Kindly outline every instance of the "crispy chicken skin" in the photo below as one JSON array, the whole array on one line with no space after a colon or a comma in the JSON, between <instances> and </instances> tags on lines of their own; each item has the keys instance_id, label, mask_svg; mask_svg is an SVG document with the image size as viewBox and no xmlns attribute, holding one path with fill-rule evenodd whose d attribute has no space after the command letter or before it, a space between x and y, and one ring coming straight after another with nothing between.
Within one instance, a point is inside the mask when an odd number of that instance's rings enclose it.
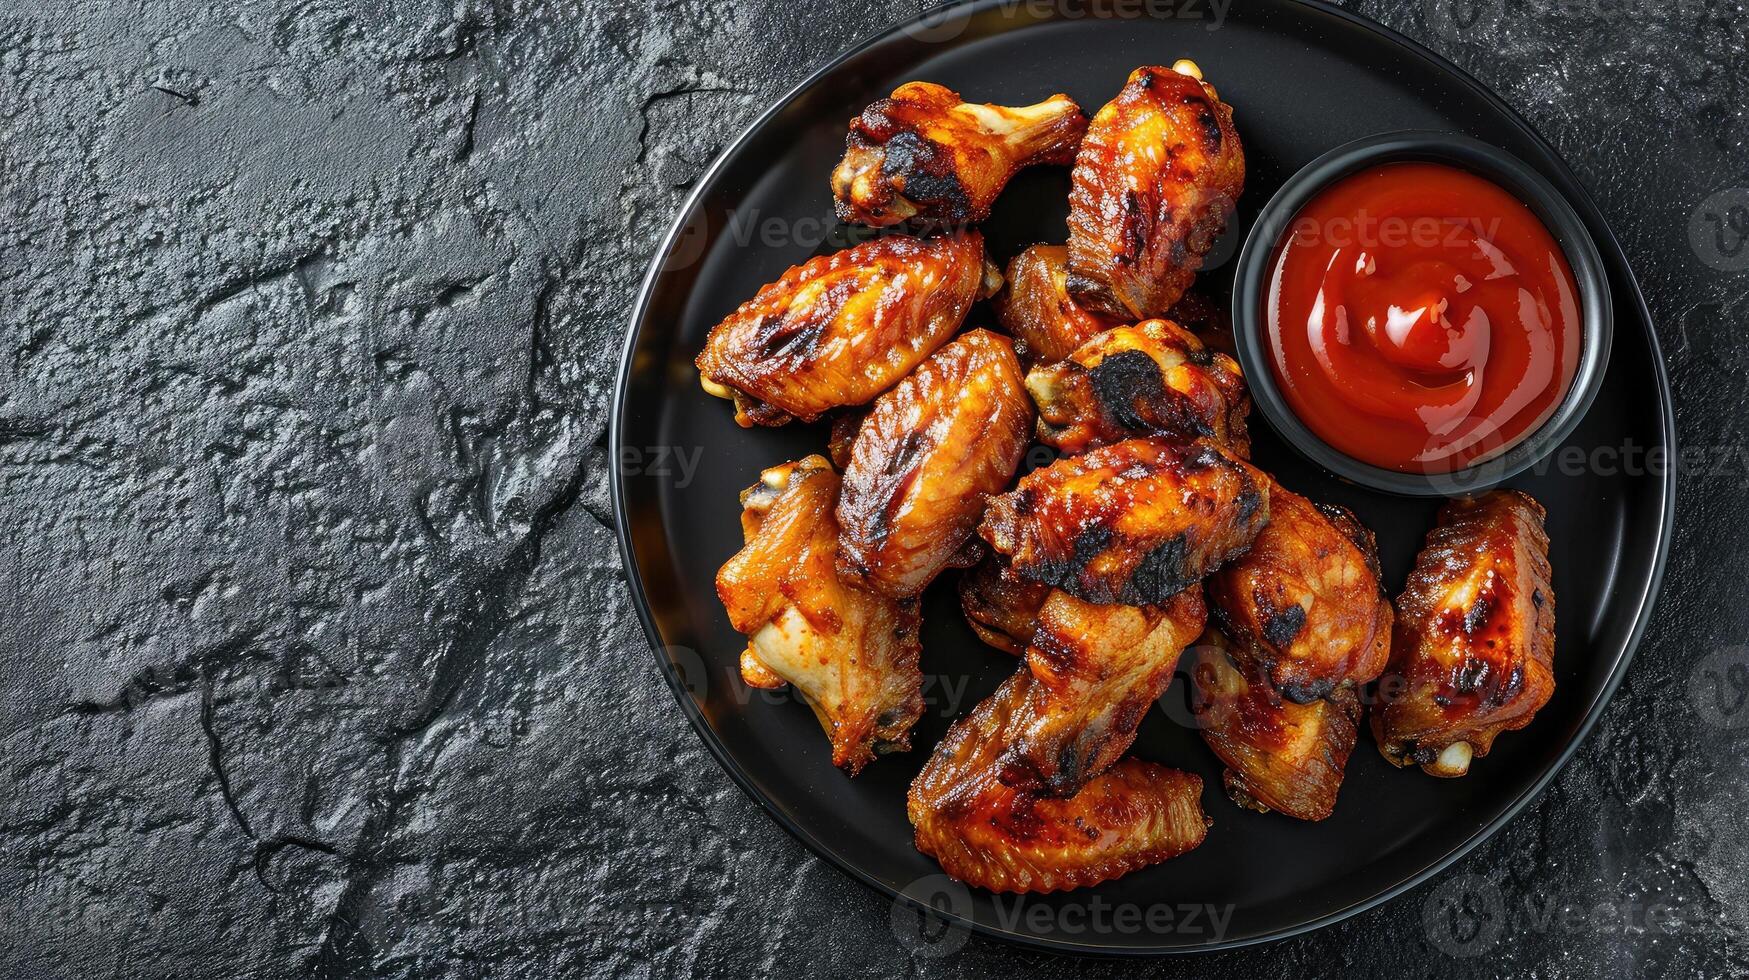
<instances>
[{"instance_id":1,"label":"crispy chicken skin","mask_svg":"<svg viewBox=\"0 0 1749 980\"><path fill-rule=\"evenodd\" d=\"M735 401L737 422L744 426L785 424L793 418L812 422L832 408L865 404L898 382L958 330L973 302L999 284L983 256L983 240L976 230L927 239L888 235L793 267L713 328L696 362L706 391Z\"/></svg>"},{"instance_id":2,"label":"crispy chicken skin","mask_svg":"<svg viewBox=\"0 0 1749 980\"><path fill-rule=\"evenodd\" d=\"M1071 797L1048 797L1005 781L1004 751L1031 718L1033 676L1024 667L970 713L952 726L910 788L907 807L919 850L936 858L951 877L996 892L1049 892L1091 886L1187 852L1202 843L1210 823L1201 808L1200 778L1131 757L1094 776Z\"/></svg>"},{"instance_id":3,"label":"crispy chicken skin","mask_svg":"<svg viewBox=\"0 0 1749 980\"><path fill-rule=\"evenodd\" d=\"M1205 441L1174 443L1158 438L1131 439L1059 461L1024 476L1013 491L990 499L979 533L987 543L1011 559L1014 571L1023 578L1048 584L1089 602L1158 605L1246 550L1270 518L1265 476L1221 447Z\"/></svg>"},{"instance_id":4,"label":"crispy chicken skin","mask_svg":"<svg viewBox=\"0 0 1749 980\"><path fill-rule=\"evenodd\" d=\"M1006 557L992 552L979 564L962 575L958 584L962 611L972 629L986 644L1015 655L1022 655L1037 629L1039 611L1053 590L1049 586L1024 579L1014 573Z\"/></svg>"},{"instance_id":5,"label":"crispy chicken skin","mask_svg":"<svg viewBox=\"0 0 1749 980\"><path fill-rule=\"evenodd\" d=\"M1199 726L1204 740L1225 765L1224 786L1236 805L1264 812L1273 810L1301 820L1318 821L1330 816L1357 736L1362 708L1356 686L1340 687L1327 698L1300 705L1283 697L1272 685L1254 648L1233 648L1219 631L1211 629L1192 651L1189 671Z\"/></svg>"},{"instance_id":6,"label":"crispy chicken skin","mask_svg":"<svg viewBox=\"0 0 1749 980\"><path fill-rule=\"evenodd\" d=\"M1062 93L1031 106L1013 107L966 103L958 93L935 83L912 81L898 87L890 97L873 103L850 123L845 155L830 177L838 219L882 228L913 218L919 222L963 225L985 221L996 198L1016 171L1035 164L1071 164L1088 120L1078 105Z\"/></svg>"},{"instance_id":7,"label":"crispy chicken skin","mask_svg":"<svg viewBox=\"0 0 1749 980\"><path fill-rule=\"evenodd\" d=\"M979 525L986 498L1009 485L1027 447L1032 413L1023 385L1020 365L1007 338L982 329L967 332L940 349L895 387L878 398L861 425L851 449L836 513L841 530L838 569L845 580L896 598L916 596L947 566Z\"/></svg>"},{"instance_id":8,"label":"crispy chicken skin","mask_svg":"<svg viewBox=\"0 0 1749 980\"><path fill-rule=\"evenodd\" d=\"M1069 221L1068 291L1078 304L1091 310L1132 321L1166 315L1188 287L1226 223L1228 213L1243 189L1246 162L1230 109L1187 61L1178 63L1182 71L1155 66L1135 69L1121 93L1096 114L1082 143L1073 169Z\"/></svg>"},{"instance_id":9,"label":"crispy chicken skin","mask_svg":"<svg viewBox=\"0 0 1749 980\"><path fill-rule=\"evenodd\" d=\"M1177 855L1201 844L1209 822L1200 807L1201 779L1121 755L1131 746L1142 718L1168 685L1183 648L1202 631L1208 617L1201 592L1186 589L1158 609L1089 604L1052 589L1036 615L1037 625L1018 672L950 730L912 785L908 808L918 849L937 858L950 876L995 891L1046 892L1095 884Z\"/></svg>"},{"instance_id":10,"label":"crispy chicken skin","mask_svg":"<svg viewBox=\"0 0 1749 980\"><path fill-rule=\"evenodd\" d=\"M1430 774L1449 778L1465 774L1472 758L1486 757L1498 732L1524 728L1552 695L1555 610L1543 509L1531 496L1517 491L1493 491L1480 496L1452 500L1443 507L1399 599L1392 653L1370 721L1384 758L1398 766L1417 765Z\"/></svg>"},{"instance_id":11,"label":"crispy chicken skin","mask_svg":"<svg viewBox=\"0 0 1749 980\"><path fill-rule=\"evenodd\" d=\"M1159 435L1184 440L1206 437L1229 448L1239 458L1249 458L1249 438L1245 424L1251 401L1238 364L1229 356L1208 349L1193 333L1170 320L1158 319L1113 328L1090 339L1061 361L1031 369L1025 384L1039 410L1038 439L1064 453L1074 454L1137 436Z\"/></svg>"},{"instance_id":12,"label":"crispy chicken skin","mask_svg":"<svg viewBox=\"0 0 1749 980\"><path fill-rule=\"evenodd\" d=\"M1062 245L1033 245L1012 258L1008 264L1005 287L993 300L998 321L1016 340L1016 350L1024 364L1031 365L1054 363L1068 356L1093 337L1118 324L1116 320L1082 309L1069 297L1067 289L1067 247Z\"/></svg>"},{"instance_id":13,"label":"crispy chicken skin","mask_svg":"<svg viewBox=\"0 0 1749 980\"><path fill-rule=\"evenodd\" d=\"M1272 682L1288 699L1305 705L1326 696L1341 685L1370 682L1383 671L1391 651L1393 611L1382 585L1373 535L1347 509L1315 504L1269 480L1270 520L1248 552L1216 572L1207 583L1216 618L1236 642L1253 648Z\"/></svg>"},{"instance_id":14,"label":"crispy chicken skin","mask_svg":"<svg viewBox=\"0 0 1749 980\"><path fill-rule=\"evenodd\" d=\"M1140 721L1169 685L1183 650L1202 633L1208 616L1201 590L1187 588L1158 608L1091 604L1054 590L1039 612L1037 629L1026 652L1026 664L1033 677L1023 720L1016 725L1008 755L1018 768L1007 778L1011 783L1034 785L1049 796L1070 796L1096 774L1108 769L1133 743Z\"/></svg>"},{"instance_id":15,"label":"crispy chicken skin","mask_svg":"<svg viewBox=\"0 0 1749 980\"><path fill-rule=\"evenodd\" d=\"M915 600L898 601L845 584L835 573L839 530L832 513L841 480L824 457L812 456L765 470L760 481L741 495L744 547L719 570L715 585L734 628L750 638L742 660L743 680L751 686L767 688L790 682L805 697L831 740L834 764L854 775L878 754L909 749L909 732L923 710L918 606Z\"/></svg>"}]
</instances>

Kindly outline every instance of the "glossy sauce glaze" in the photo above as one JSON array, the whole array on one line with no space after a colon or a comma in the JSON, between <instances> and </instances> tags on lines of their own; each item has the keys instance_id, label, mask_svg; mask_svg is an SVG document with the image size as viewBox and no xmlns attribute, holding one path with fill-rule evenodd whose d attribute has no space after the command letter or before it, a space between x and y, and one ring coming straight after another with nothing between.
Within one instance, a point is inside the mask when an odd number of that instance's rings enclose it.
<instances>
[{"instance_id":1,"label":"glossy sauce glaze","mask_svg":"<svg viewBox=\"0 0 1749 980\"><path fill-rule=\"evenodd\" d=\"M1318 194L1296 216L1275 256L1268 285L1265 328L1274 377L1295 414L1333 448L1374 466L1406 472L1448 472L1500 453L1536 429L1552 414L1572 383L1581 349L1581 323L1575 281L1559 244L1526 205L1487 179L1441 163L1401 162L1381 165L1344 178Z\"/></svg>"}]
</instances>

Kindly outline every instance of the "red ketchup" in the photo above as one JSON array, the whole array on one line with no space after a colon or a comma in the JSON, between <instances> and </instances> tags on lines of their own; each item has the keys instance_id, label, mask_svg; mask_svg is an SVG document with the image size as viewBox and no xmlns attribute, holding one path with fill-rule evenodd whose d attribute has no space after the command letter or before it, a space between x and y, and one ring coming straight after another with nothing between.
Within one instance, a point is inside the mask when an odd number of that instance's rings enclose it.
<instances>
[{"instance_id":1,"label":"red ketchup","mask_svg":"<svg viewBox=\"0 0 1749 980\"><path fill-rule=\"evenodd\" d=\"M1576 284L1561 248L1536 216L1511 194L1485 178L1443 164L1400 161L1352 174L1320 192L1296 216L1274 260L1266 298L1266 335L1276 380L1294 413L1331 447L1374 466L1406 472L1447 473L1502 452L1550 417L1573 380L1582 342Z\"/></svg>"}]
</instances>

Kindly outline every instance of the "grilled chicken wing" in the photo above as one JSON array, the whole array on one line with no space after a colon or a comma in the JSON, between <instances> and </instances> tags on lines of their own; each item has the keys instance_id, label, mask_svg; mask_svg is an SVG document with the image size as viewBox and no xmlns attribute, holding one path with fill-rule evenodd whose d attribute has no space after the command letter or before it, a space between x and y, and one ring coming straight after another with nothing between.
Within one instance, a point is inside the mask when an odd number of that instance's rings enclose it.
<instances>
[{"instance_id":1,"label":"grilled chicken wing","mask_svg":"<svg viewBox=\"0 0 1749 980\"><path fill-rule=\"evenodd\" d=\"M1092 338L1059 362L1033 368L1026 377L1026 388L1039 408L1038 439L1064 453L1073 454L1133 437L1155 435L1184 440L1206 437L1223 445L1242 458L1249 458L1249 440L1245 420L1251 404L1238 364L1230 357L1210 350L1190 331L1171 321L1158 319L1114 328Z\"/></svg>"},{"instance_id":2,"label":"grilled chicken wing","mask_svg":"<svg viewBox=\"0 0 1749 980\"><path fill-rule=\"evenodd\" d=\"M1070 796L1095 775L1109 768L1132 744L1142 718L1168 687L1183 650L1202 632L1208 616L1201 590L1185 589L1157 608L1091 604L1054 590L1039 612L1037 629L1026 654L1026 665L1033 677L1023 718L1015 727L1007 756L1018 768L1006 778L1016 785L1035 785L1048 796Z\"/></svg>"},{"instance_id":3,"label":"grilled chicken wing","mask_svg":"<svg viewBox=\"0 0 1749 980\"><path fill-rule=\"evenodd\" d=\"M1037 628L1039 611L1053 590L1049 586L1024 579L1014 573L1006 557L992 552L979 564L962 575L958 584L962 611L973 630L985 643L1012 654L1021 655L1031 641Z\"/></svg>"},{"instance_id":4,"label":"grilled chicken wing","mask_svg":"<svg viewBox=\"0 0 1749 980\"><path fill-rule=\"evenodd\" d=\"M1383 671L1391 650L1393 610L1382 586L1373 534L1348 511L1340 507L1317 505L1269 480L1270 520L1249 550L1209 578L1208 589L1216 617L1228 634L1242 645L1253 646L1274 686L1291 700L1304 704L1326 696L1341 685L1370 682Z\"/></svg>"},{"instance_id":5,"label":"grilled chicken wing","mask_svg":"<svg viewBox=\"0 0 1749 980\"><path fill-rule=\"evenodd\" d=\"M1032 164L1071 164L1088 122L1075 101L1060 93L1032 106L1014 107L966 103L957 92L931 82L908 82L851 121L845 155L830 177L838 219L880 227L915 218L921 222L965 224L985 221L996 198L1015 172Z\"/></svg>"},{"instance_id":6,"label":"grilled chicken wing","mask_svg":"<svg viewBox=\"0 0 1749 980\"><path fill-rule=\"evenodd\" d=\"M888 235L793 267L713 328L696 362L706 391L735 401L737 421L744 426L784 424L794 418L812 422L831 408L864 404L890 388L957 331L972 303L999 285L999 275L984 261L982 236L972 231L927 239Z\"/></svg>"},{"instance_id":7,"label":"grilled chicken wing","mask_svg":"<svg viewBox=\"0 0 1749 980\"><path fill-rule=\"evenodd\" d=\"M1034 245L1012 258L1008 266L1005 287L994 300L998 321L1016 340L1016 349L1024 365L1050 364L1069 356L1079 346L1118 323L1112 319L1081 308L1069 296L1067 289L1067 247L1060 245Z\"/></svg>"},{"instance_id":8,"label":"grilled chicken wing","mask_svg":"<svg viewBox=\"0 0 1749 980\"><path fill-rule=\"evenodd\" d=\"M1519 491L1493 491L1477 497L1455 499L1444 505L1399 599L1392 651L1370 722L1384 758L1399 766L1417 765L1436 777L1465 775L1472 758L1485 757L1499 732L1524 728L1553 694L1555 603L1542 506Z\"/></svg>"},{"instance_id":9,"label":"grilled chicken wing","mask_svg":"<svg viewBox=\"0 0 1749 980\"><path fill-rule=\"evenodd\" d=\"M1016 352L1027 367L1052 364L1070 356L1076 349L1111 328L1123 325L1119 320L1082 308L1069 295L1067 285L1067 247L1062 245L1033 245L1009 260L1004 287L993 300L999 324L1016 339ZM1197 293L1186 293L1165 318L1189 329L1207 347L1231 357L1237 357L1229 319L1225 309Z\"/></svg>"},{"instance_id":10,"label":"grilled chicken wing","mask_svg":"<svg viewBox=\"0 0 1749 980\"><path fill-rule=\"evenodd\" d=\"M1356 742L1361 711L1358 689L1352 685L1336 689L1328 698L1300 705L1283 697L1272 685L1254 647L1234 649L1219 631L1211 629L1194 650L1190 675L1197 718L1203 739L1227 767L1223 782L1235 804L1264 812L1274 810L1298 819L1316 821L1328 817L1333 810L1349 757Z\"/></svg>"},{"instance_id":11,"label":"grilled chicken wing","mask_svg":"<svg viewBox=\"0 0 1749 980\"><path fill-rule=\"evenodd\" d=\"M834 764L854 775L878 754L909 749L909 732L923 710L918 606L915 600L898 601L844 584L836 574L839 530L832 513L841 481L824 457L812 456L763 471L760 482L742 494L744 547L720 569L715 585L734 628L751 639L742 659L743 679L753 687L774 687L792 683L807 700L831 740Z\"/></svg>"},{"instance_id":12,"label":"grilled chicken wing","mask_svg":"<svg viewBox=\"0 0 1749 980\"><path fill-rule=\"evenodd\" d=\"M1014 491L990 499L979 533L994 549L1010 557L1016 575L1050 585L1090 602L1158 605L1248 548L1270 517L1264 475L1220 447L1205 441L1174 443L1152 438L1128 440L1061 460L1022 478Z\"/></svg>"},{"instance_id":13,"label":"grilled chicken wing","mask_svg":"<svg viewBox=\"0 0 1749 980\"><path fill-rule=\"evenodd\" d=\"M1037 625L1019 672L952 728L912 785L908 809L919 849L936 857L951 876L996 891L1052 891L1094 884L1185 852L1201 843L1209 823L1200 808L1201 782L1197 777L1121 756L1133 742L1142 717L1168 686L1182 650L1206 624L1206 606L1199 590L1184 590L1160 608L1094 605L1052 589L1037 613Z\"/></svg>"},{"instance_id":14,"label":"grilled chicken wing","mask_svg":"<svg viewBox=\"0 0 1749 980\"><path fill-rule=\"evenodd\" d=\"M1226 224L1227 214L1244 187L1244 154L1232 121L1232 111L1187 61L1176 68L1146 67L1135 69L1121 93L1096 114L1082 143L1073 171L1069 221L1068 291L1078 304L1094 311L1132 320L1163 316L1180 299Z\"/></svg>"},{"instance_id":15,"label":"grilled chicken wing","mask_svg":"<svg viewBox=\"0 0 1749 980\"><path fill-rule=\"evenodd\" d=\"M848 581L900 599L917 595L947 566L977 527L987 498L1008 485L1027 447L1032 408L1024 392L1020 366L1008 339L985 330L972 330L941 348L901 383L876 400L853 442L837 509L840 534L839 572Z\"/></svg>"},{"instance_id":16,"label":"grilled chicken wing","mask_svg":"<svg viewBox=\"0 0 1749 980\"><path fill-rule=\"evenodd\" d=\"M1032 718L1034 676L1024 667L968 715L955 723L911 786L907 804L918 850L935 857L949 876L997 892L1050 892L1094 885L1187 852L1203 842L1209 823L1200 806L1201 780L1196 776L1135 759L1126 759L1093 777L1070 798L1047 797L1005 781L1004 752Z\"/></svg>"}]
</instances>

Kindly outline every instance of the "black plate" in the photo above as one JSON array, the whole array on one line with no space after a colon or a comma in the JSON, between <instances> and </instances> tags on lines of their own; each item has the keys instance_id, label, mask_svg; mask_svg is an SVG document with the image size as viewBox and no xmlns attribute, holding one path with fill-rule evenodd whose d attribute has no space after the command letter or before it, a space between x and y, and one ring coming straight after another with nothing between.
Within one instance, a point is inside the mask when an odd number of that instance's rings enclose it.
<instances>
[{"instance_id":1,"label":"black plate","mask_svg":"<svg viewBox=\"0 0 1749 980\"><path fill-rule=\"evenodd\" d=\"M1234 5L1217 31L1210 20L1073 16L1102 5L989 3L901 26L831 62L754 124L705 175L664 245L637 302L617 391L612 436L616 517L633 595L664 672L689 720L733 779L804 844L856 878L893 896L940 870L913 848L903 802L907 785L949 723L1014 669L1014 661L979 644L961 620L949 585L938 585L925 597L924 664L933 704L914 734L915 752L877 761L852 781L830 766L826 741L806 706L747 691L735 673L744 640L730 628L712 589L715 569L740 546L737 495L766 466L824 449L822 426L742 431L725 403L701 392L691 363L711 325L790 265L835 249L827 176L842 150L846 120L906 79L947 83L974 101L1027 103L1064 90L1092 112L1118 91L1132 67L1193 57L1235 110L1250 173L1238 220L1198 287L1225 301L1234 247L1257 207L1293 171L1331 147L1377 132L1412 128L1463 131L1514 152L1571 197L1603 251L1617 308L1614 350L1603 389L1585 422L1547 467L1510 481L1547 504L1559 605L1556 695L1527 731L1506 734L1465 779L1443 781L1389 767L1363 735L1332 818L1316 825L1238 810L1222 794L1219 765L1196 734L1158 710L1143 724L1135 753L1201 774L1213 830L1193 853L1093 889L1024 901L946 888L947 911L980 931L1027 944L1077 952L1156 953L1249 944L1323 926L1402 892L1470 850L1537 795L1589 730L1622 677L1657 588L1673 520L1673 471L1622 462L1622 447L1674 449L1669 390L1647 311L1620 248L1590 199L1547 144L1496 97L1444 60L1381 27L1331 7L1284 0ZM1439 502L1389 497L1344 484L1302 460L1258 423L1254 456L1292 489L1353 508L1377 533L1388 582L1400 586ZM1041 168L1017 177L984 227L993 255L1002 261L1029 243L1065 240L1067 171ZM1186 905L1232 912L1223 929L1178 913ZM945 697L946 684L968 683L963 699ZM1593 462L1568 470L1576 446ZM696 460L696 471L675 464L675 452ZM982 305L969 323L994 322ZM1181 679L1163 701L1181 703Z\"/></svg>"}]
</instances>

